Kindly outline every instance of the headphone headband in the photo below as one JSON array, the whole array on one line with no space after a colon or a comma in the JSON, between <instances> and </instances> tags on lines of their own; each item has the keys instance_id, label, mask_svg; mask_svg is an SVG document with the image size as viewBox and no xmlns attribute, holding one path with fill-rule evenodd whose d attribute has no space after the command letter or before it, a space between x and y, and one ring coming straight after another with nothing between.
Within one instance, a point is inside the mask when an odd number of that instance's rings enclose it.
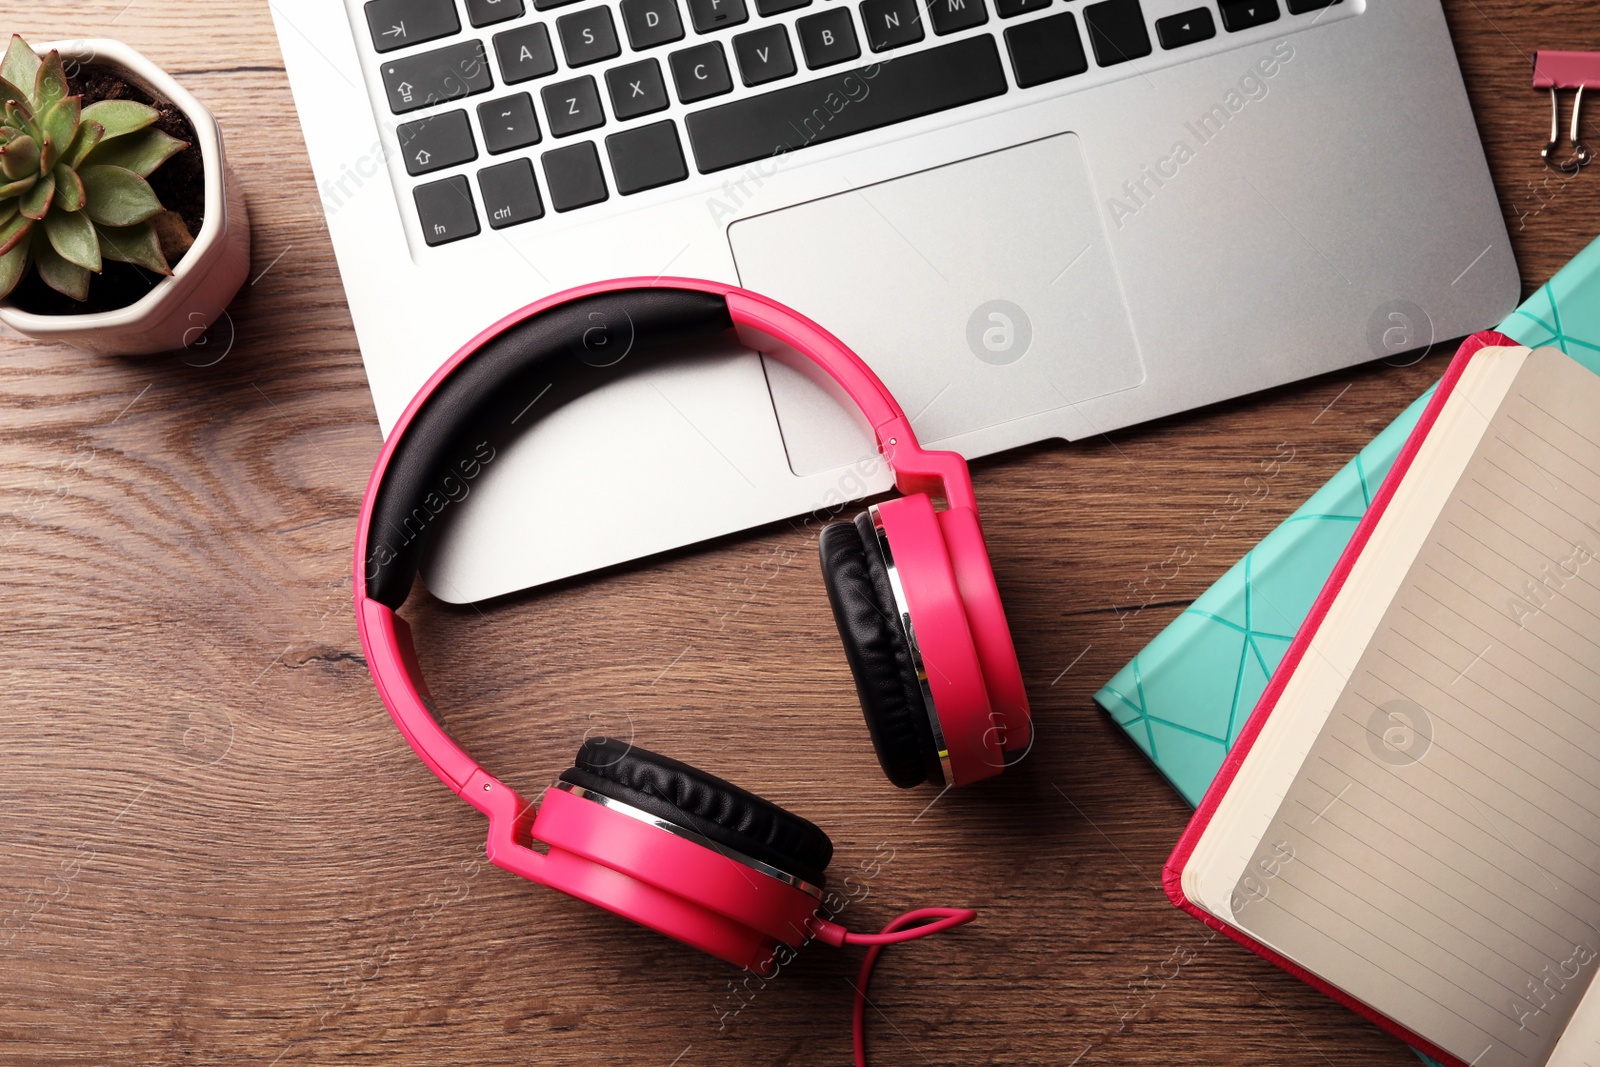
<instances>
[{"instance_id":1,"label":"headphone headband","mask_svg":"<svg viewBox=\"0 0 1600 1067\"><path fill-rule=\"evenodd\" d=\"M922 452L898 403L862 360L817 324L767 299L735 287L692 279L621 279L566 291L513 313L467 343L425 385L396 423L373 470L358 534L357 592L397 609L408 596L440 513L464 474L469 480L493 449L483 428L510 425L551 385L579 378L597 385L634 354L735 329L743 342L770 355L807 358L825 371L867 419L902 492L931 491L942 493L952 506L975 507L963 460L953 454Z\"/></svg>"}]
</instances>

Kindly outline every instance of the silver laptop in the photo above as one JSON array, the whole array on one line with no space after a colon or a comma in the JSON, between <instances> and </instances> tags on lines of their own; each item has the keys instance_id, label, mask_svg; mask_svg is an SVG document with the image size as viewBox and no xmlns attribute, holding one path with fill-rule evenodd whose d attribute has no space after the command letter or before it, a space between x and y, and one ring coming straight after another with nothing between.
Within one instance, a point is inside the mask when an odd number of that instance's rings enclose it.
<instances>
[{"instance_id":1,"label":"silver laptop","mask_svg":"<svg viewBox=\"0 0 1600 1067\"><path fill-rule=\"evenodd\" d=\"M1491 326L1514 307L1520 283L1438 0L457 0L274 0L271 4L378 414L386 433L418 387L459 346L509 311L566 287L618 275L690 275L737 282L795 306L853 345L900 398L923 442L977 456L1048 438L1078 439ZM502 449L444 532L424 572L432 593L456 603L494 596L810 511L888 487L865 432L807 373L743 350L730 340L572 400Z\"/></svg>"}]
</instances>

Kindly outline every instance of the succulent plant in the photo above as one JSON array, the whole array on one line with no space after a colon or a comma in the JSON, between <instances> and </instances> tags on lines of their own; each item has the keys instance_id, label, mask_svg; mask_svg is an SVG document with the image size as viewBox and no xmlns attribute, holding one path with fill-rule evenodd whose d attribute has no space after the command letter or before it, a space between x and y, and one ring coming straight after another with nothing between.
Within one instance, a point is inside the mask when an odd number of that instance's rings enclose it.
<instances>
[{"instance_id":1,"label":"succulent plant","mask_svg":"<svg viewBox=\"0 0 1600 1067\"><path fill-rule=\"evenodd\" d=\"M81 302L87 298L91 278L108 259L131 263L161 274L171 274L158 227L166 210L145 178L187 144L153 127L159 113L136 100L106 99L82 107L82 96L72 95L58 51L41 58L18 36L13 36L0 66L0 264L0 300L13 290L31 263L46 285Z\"/></svg>"}]
</instances>

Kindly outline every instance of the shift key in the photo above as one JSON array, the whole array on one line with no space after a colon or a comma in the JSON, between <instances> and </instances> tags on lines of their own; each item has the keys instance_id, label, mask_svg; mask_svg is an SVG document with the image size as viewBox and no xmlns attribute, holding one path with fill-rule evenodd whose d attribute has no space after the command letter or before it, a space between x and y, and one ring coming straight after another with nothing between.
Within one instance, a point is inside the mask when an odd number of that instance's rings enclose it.
<instances>
[{"instance_id":1,"label":"shift key","mask_svg":"<svg viewBox=\"0 0 1600 1067\"><path fill-rule=\"evenodd\" d=\"M423 53L387 61L382 64L382 74L391 112L400 114L485 91L494 86L483 44L474 39Z\"/></svg>"},{"instance_id":2,"label":"shift key","mask_svg":"<svg viewBox=\"0 0 1600 1067\"><path fill-rule=\"evenodd\" d=\"M688 115L685 122L699 172L708 173L1001 95L1007 91L1007 82L993 37L985 34L902 55L898 58L734 101Z\"/></svg>"}]
</instances>

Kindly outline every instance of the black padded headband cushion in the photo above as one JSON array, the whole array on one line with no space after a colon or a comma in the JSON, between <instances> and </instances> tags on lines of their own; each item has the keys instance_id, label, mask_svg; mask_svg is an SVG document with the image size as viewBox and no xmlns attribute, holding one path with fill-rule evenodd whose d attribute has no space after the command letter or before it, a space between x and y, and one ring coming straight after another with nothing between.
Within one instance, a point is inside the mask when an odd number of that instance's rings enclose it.
<instances>
[{"instance_id":1,"label":"black padded headband cushion","mask_svg":"<svg viewBox=\"0 0 1600 1067\"><path fill-rule=\"evenodd\" d=\"M890 583L870 514L863 512L853 523L839 522L825 526L818 539L822 573L837 626L854 679L871 740L885 774L894 785L907 789L930 779L942 780L938 756L910 649L898 620Z\"/></svg>"},{"instance_id":2,"label":"black padded headband cushion","mask_svg":"<svg viewBox=\"0 0 1600 1067\"><path fill-rule=\"evenodd\" d=\"M560 774L561 781L590 790L645 811L819 887L834 849L828 836L816 825L731 783L689 765L612 738L590 738L578 750L574 768Z\"/></svg>"},{"instance_id":3,"label":"black padded headband cushion","mask_svg":"<svg viewBox=\"0 0 1600 1067\"><path fill-rule=\"evenodd\" d=\"M445 503L462 493L463 478L475 477L484 458L488 440L504 432L549 385L582 376L598 382L637 362L636 355L668 344L713 336L733 326L725 300L719 295L686 289L638 288L584 297L555 306L513 326L483 344L437 387L416 415L392 455L376 499L367 548L366 575L368 597L397 609L408 595Z\"/></svg>"}]
</instances>

